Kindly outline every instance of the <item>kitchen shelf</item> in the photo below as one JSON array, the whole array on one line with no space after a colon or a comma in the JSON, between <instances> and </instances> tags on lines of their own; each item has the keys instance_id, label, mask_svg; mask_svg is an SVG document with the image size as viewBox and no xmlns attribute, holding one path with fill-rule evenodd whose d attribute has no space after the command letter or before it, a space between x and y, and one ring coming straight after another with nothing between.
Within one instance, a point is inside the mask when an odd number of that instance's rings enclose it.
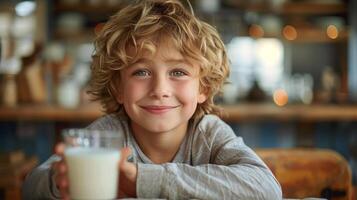
<instances>
[{"instance_id":1,"label":"kitchen shelf","mask_svg":"<svg viewBox=\"0 0 357 200\"><path fill-rule=\"evenodd\" d=\"M262 37L267 38L276 38L292 43L333 43L346 42L348 41L349 33L347 30L343 30L339 31L338 36L337 38L333 39L328 37L326 33L326 31L320 29L314 28L297 28L297 38L293 40L288 40L284 38L281 34L271 34L267 33Z\"/></svg>"},{"instance_id":2,"label":"kitchen shelf","mask_svg":"<svg viewBox=\"0 0 357 200\"><path fill-rule=\"evenodd\" d=\"M281 121L312 121L316 122L323 121L357 121L357 105L288 105L283 107L279 107L273 104L239 104L235 105L223 105L223 119L229 122L263 121L270 121L274 120ZM0 107L0 121L12 121L16 120L33 121L50 121L87 122L95 120L104 114L99 104L87 104L74 109L67 109L56 106L44 105L25 105L13 108Z\"/></svg>"},{"instance_id":3,"label":"kitchen shelf","mask_svg":"<svg viewBox=\"0 0 357 200\"><path fill-rule=\"evenodd\" d=\"M270 121L274 120L279 121L313 121L317 122L330 121L357 121L357 105L304 105L300 104L283 106L284 107L279 107L273 104L240 104L238 105L229 105L223 106L224 110L227 113L222 117L227 121L233 122L256 121Z\"/></svg>"},{"instance_id":4,"label":"kitchen shelf","mask_svg":"<svg viewBox=\"0 0 357 200\"><path fill-rule=\"evenodd\" d=\"M92 121L104 114L101 111L101 107L97 104L87 104L79 107L71 109L58 106L48 105L24 105L16 107L0 107L0 121L12 121L16 120L31 121L71 121L75 122L82 121Z\"/></svg>"},{"instance_id":5,"label":"kitchen shelf","mask_svg":"<svg viewBox=\"0 0 357 200\"><path fill-rule=\"evenodd\" d=\"M305 2L289 2L285 3L280 6L274 6L268 3L250 3L247 1L228 0L224 2L226 5L232 7L228 10L219 10L220 15L227 15L221 12L229 11L229 13L237 12L238 11L264 13L268 13L280 15L302 15L306 16L323 15L338 15L347 16L347 7L346 3L327 3ZM111 15L121 9L125 4L124 2L114 6L107 5L75 4L70 4L56 3L54 7L55 13L60 14L58 13L73 12L80 13L88 17L92 15L96 18L106 19ZM295 42L299 43L303 42L308 43L326 43L347 42L348 38L348 30L340 30L338 38L334 39L328 38L324 30L320 30L316 28L302 28L296 27L299 36L294 40L288 42ZM93 30L94 27L87 27L86 30L80 31L76 33L69 34L62 31L54 31L54 37L56 40L75 41L92 41L94 37ZM267 33L264 37L269 38L276 38L285 40L281 35L271 34ZM213 13L206 13L205 15L211 16Z\"/></svg>"}]
</instances>

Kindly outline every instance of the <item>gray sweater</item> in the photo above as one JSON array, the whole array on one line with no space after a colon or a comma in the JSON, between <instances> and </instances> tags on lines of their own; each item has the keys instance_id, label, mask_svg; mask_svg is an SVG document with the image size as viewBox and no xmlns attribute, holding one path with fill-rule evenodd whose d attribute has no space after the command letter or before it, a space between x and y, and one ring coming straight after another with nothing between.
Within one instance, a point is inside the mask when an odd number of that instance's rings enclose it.
<instances>
[{"instance_id":1,"label":"gray sweater","mask_svg":"<svg viewBox=\"0 0 357 200\"><path fill-rule=\"evenodd\" d=\"M206 115L200 120L190 122L187 134L172 162L163 164L153 164L151 160L143 153L132 135L129 126L128 120L125 118L120 119L114 115L106 115L93 123L87 128L101 130L114 130L123 135L125 141L125 145L131 147L133 151L130 161L137 163L138 168L137 181L137 194L138 198L195 199L264 199L275 200L282 199L282 194L280 185L268 168L258 156L247 146L243 142L242 138L236 136L231 128L219 118L213 115ZM59 193L53 180L50 168L51 163L59 159L53 155L50 159L32 171L27 177L23 186L23 195L24 199L60 199Z\"/></svg>"}]
</instances>

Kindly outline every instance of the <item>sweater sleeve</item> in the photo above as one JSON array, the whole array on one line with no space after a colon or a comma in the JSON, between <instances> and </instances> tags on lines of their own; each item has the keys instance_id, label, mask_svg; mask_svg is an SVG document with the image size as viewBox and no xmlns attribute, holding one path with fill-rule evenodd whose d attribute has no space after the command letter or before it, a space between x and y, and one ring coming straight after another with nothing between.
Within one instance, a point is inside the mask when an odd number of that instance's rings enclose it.
<instances>
[{"instance_id":1,"label":"sweater sleeve","mask_svg":"<svg viewBox=\"0 0 357 200\"><path fill-rule=\"evenodd\" d=\"M227 125L209 129L210 133L199 136L193 141L192 154L193 159L198 164L170 163L160 165L150 164L138 164L137 196L147 198L156 198L158 197L172 199L226 199L282 199L282 194L280 185L266 165L263 162L249 147L244 144L242 138L235 136L232 130Z\"/></svg>"},{"instance_id":2,"label":"sweater sleeve","mask_svg":"<svg viewBox=\"0 0 357 200\"><path fill-rule=\"evenodd\" d=\"M59 156L53 155L45 162L38 167L36 168L30 173L27 176L22 187L22 199L26 200L39 199L61 199L60 196L59 192L56 186L53 178L53 174L51 170L51 164L56 161L57 161L61 158L57 157Z\"/></svg>"}]
</instances>

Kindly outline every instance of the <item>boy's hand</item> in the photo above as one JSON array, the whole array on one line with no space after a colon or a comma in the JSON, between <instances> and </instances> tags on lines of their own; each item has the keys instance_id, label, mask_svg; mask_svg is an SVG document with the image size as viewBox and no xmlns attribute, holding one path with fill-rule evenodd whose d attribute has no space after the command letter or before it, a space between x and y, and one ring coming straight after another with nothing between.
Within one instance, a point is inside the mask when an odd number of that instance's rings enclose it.
<instances>
[{"instance_id":1,"label":"boy's hand","mask_svg":"<svg viewBox=\"0 0 357 200\"><path fill-rule=\"evenodd\" d=\"M137 170L137 166L134 164L127 161L128 158L131 153L131 149L128 147L121 149L121 157L119 165L119 169L120 173L119 177L119 197L136 197L136 188Z\"/></svg>"},{"instance_id":2,"label":"boy's hand","mask_svg":"<svg viewBox=\"0 0 357 200\"><path fill-rule=\"evenodd\" d=\"M136 197L136 187L137 169L136 165L127 161L127 159L131 153L130 148L123 148L121 151L121 159L119 165L120 176L119 185L120 190L119 193L119 197ZM61 160L52 164L52 169L54 173L54 177L55 183L60 192L62 199L69 199L69 182L67 174L67 166L63 158L64 148L64 143L59 143L55 148L55 153L62 158Z\"/></svg>"},{"instance_id":3,"label":"boy's hand","mask_svg":"<svg viewBox=\"0 0 357 200\"><path fill-rule=\"evenodd\" d=\"M67 173L67 166L63 158L64 149L65 147L63 143L60 143L56 145L55 149L55 153L62 158L61 159L61 160L52 164L52 169L54 173L54 178L56 186L59 189L62 199L69 199L68 182L69 184Z\"/></svg>"}]
</instances>

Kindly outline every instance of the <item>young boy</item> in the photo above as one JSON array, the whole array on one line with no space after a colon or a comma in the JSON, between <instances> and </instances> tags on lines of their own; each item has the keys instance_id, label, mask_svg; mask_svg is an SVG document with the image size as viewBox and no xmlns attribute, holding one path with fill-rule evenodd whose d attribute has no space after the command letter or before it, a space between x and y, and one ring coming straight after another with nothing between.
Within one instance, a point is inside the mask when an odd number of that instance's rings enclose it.
<instances>
[{"instance_id":1,"label":"young boy","mask_svg":"<svg viewBox=\"0 0 357 200\"><path fill-rule=\"evenodd\" d=\"M120 196L147 198L188 199L269 199L274 200L282 198L280 185L271 172L258 156L244 144L242 138L236 136L230 127L216 116L219 110L215 107L213 98L221 89L229 72L228 61L224 46L216 30L211 26L199 20L178 1L172 0L146 0L126 7L111 18L101 31L96 40L96 50L93 57L91 89L90 93L100 100L108 114L90 125L88 129L113 130L125 137L126 148L122 150L123 159L120 165ZM23 192L25 199L38 198L54 199L68 197L68 183L65 163L57 160L62 156L55 156L32 172L27 178ZM56 153L60 154L63 150L59 147Z\"/></svg>"}]
</instances>

